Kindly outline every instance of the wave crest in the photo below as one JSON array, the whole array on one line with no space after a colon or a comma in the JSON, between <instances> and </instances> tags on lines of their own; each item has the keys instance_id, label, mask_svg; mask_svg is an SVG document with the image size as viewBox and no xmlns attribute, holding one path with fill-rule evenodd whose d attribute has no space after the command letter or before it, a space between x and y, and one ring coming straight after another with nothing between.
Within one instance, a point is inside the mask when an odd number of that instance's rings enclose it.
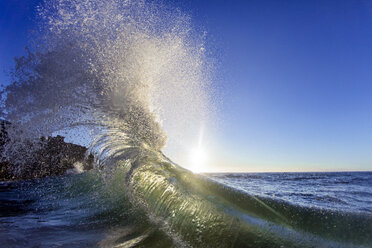
<instances>
[{"instance_id":1,"label":"wave crest","mask_svg":"<svg viewBox=\"0 0 372 248\"><path fill-rule=\"evenodd\" d=\"M39 20L39 30L34 38L35 44L31 49L27 49L27 55L17 59L13 74L13 83L8 86L3 93L4 105L2 109L4 118L22 128L24 136L34 136L49 135L64 128L80 125L119 129L132 134L154 148L159 150L166 144L167 136L161 127L164 121L169 126L186 127L196 120L205 119L208 111L208 74L204 45L204 34L194 33L189 17L178 10L155 3L149 3L145 1L89 0L84 1L70 0L45 1L37 9ZM182 114L182 123L176 116Z\"/></svg>"}]
</instances>

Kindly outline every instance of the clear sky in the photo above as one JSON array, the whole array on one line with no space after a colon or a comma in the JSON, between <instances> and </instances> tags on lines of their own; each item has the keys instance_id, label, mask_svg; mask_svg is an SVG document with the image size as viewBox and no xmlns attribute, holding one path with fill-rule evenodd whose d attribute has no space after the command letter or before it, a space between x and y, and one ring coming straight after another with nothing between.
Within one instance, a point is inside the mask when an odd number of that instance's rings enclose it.
<instances>
[{"instance_id":1,"label":"clear sky","mask_svg":"<svg viewBox=\"0 0 372 248\"><path fill-rule=\"evenodd\" d=\"M255 1L189 0L168 1L191 14L195 24L208 32L208 45L218 60L216 83L223 102L218 108L219 126L215 134L215 143L209 154L208 170L219 171L307 171L352 170L372 170L372 2L365 0L315 0L311 1L259 0ZM13 55L20 55L27 39L27 30L32 27L31 17L32 10L38 1L10 0L0 0L0 69L9 68ZM1 84L7 80L2 72L0 76Z\"/></svg>"}]
</instances>

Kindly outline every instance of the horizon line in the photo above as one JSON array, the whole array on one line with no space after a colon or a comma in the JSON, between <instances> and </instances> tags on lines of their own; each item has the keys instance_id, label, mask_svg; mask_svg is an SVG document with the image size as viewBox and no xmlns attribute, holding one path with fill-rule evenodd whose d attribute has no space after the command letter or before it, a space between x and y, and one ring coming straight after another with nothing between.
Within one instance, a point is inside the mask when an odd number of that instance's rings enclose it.
<instances>
[{"instance_id":1,"label":"horizon line","mask_svg":"<svg viewBox=\"0 0 372 248\"><path fill-rule=\"evenodd\" d=\"M210 172L212 171L207 172L203 172L197 173L195 174L231 174L236 173L240 174L247 173L336 173L355 172L360 172L364 173L368 172L372 173L372 170L341 170L339 171L229 171L231 172L227 171L226 172L222 171Z\"/></svg>"}]
</instances>

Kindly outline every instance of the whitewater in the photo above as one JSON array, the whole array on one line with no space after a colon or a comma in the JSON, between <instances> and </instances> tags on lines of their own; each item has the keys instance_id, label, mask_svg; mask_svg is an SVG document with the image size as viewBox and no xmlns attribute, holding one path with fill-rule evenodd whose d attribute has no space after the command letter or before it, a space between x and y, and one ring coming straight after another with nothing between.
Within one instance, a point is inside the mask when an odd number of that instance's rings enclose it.
<instances>
[{"instance_id":1,"label":"whitewater","mask_svg":"<svg viewBox=\"0 0 372 248\"><path fill-rule=\"evenodd\" d=\"M34 32L26 55L17 59L13 72L13 80L2 92L1 115L13 125L8 131L9 138L2 155L14 164L14 173L21 173L23 164L32 163L32 153L37 146L30 148L25 141L53 135L62 130L74 130L75 139L83 139L77 130L89 130L89 148L86 155L94 154L94 169L77 175L68 175L25 181L0 183L0 243L6 247L372 247L372 216L369 202L371 177L369 173L361 175L367 179L356 185L367 184L359 193L366 195L362 200L366 207L343 210L331 204L324 206L315 200L312 204L299 204L296 198L257 194L248 183L237 182L237 178L253 181L248 175L197 175L176 164L162 152L165 146L181 149L193 142L192 138L213 118L212 76L213 61L207 53L206 34L193 26L191 17L178 9L160 2L125 0L46 0L37 8L38 30ZM301 176L292 190L303 187ZM284 182L289 177L278 177L276 182ZM333 175L323 180L333 181ZM270 179L262 178L263 184Z\"/></svg>"}]
</instances>

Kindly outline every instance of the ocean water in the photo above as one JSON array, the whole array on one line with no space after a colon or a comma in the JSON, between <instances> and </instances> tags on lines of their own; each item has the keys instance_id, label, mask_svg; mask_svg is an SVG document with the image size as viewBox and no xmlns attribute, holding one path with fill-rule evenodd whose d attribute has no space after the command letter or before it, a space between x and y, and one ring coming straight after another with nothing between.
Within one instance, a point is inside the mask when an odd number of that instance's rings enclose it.
<instances>
[{"instance_id":1,"label":"ocean water","mask_svg":"<svg viewBox=\"0 0 372 248\"><path fill-rule=\"evenodd\" d=\"M195 27L190 16L176 7L166 5L167 1L127 0L43 0L36 8L37 24L31 35L29 47L23 57L16 59L11 81L2 91L0 117L12 123L7 131L8 139L1 151L1 157L13 165L10 169L13 175L22 175L35 160L39 138L62 132L69 133L75 141L84 139L84 135L79 136L82 129L89 134L87 155L94 154L94 169L80 174L16 182L0 182L0 247L140 247L145 248L190 247L211 248L340 247L372 247L371 173L299 174L195 174L172 162L180 155L188 155L188 149L198 144L202 149L213 121L214 112L212 79L215 59L208 49L206 34L200 27ZM165 145L175 152L170 159L163 154Z\"/></svg>"},{"instance_id":2,"label":"ocean water","mask_svg":"<svg viewBox=\"0 0 372 248\"><path fill-rule=\"evenodd\" d=\"M343 211L367 213L372 213L372 172L324 172L312 173L250 173L208 174L209 178L243 191L249 194L281 200L305 207L336 210Z\"/></svg>"},{"instance_id":3,"label":"ocean water","mask_svg":"<svg viewBox=\"0 0 372 248\"><path fill-rule=\"evenodd\" d=\"M93 171L77 175L62 176L31 181L0 183L0 239L1 247L371 247L372 243L371 182L372 172L325 173L280 173L208 174L207 177L193 174L178 168L173 168L172 176L163 179L160 172L147 169L134 176L138 179L144 176L147 184L143 185L144 181L138 182L141 186L133 186L137 181L123 183L124 172L117 172L110 182Z\"/></svg>"}]
</instances>

